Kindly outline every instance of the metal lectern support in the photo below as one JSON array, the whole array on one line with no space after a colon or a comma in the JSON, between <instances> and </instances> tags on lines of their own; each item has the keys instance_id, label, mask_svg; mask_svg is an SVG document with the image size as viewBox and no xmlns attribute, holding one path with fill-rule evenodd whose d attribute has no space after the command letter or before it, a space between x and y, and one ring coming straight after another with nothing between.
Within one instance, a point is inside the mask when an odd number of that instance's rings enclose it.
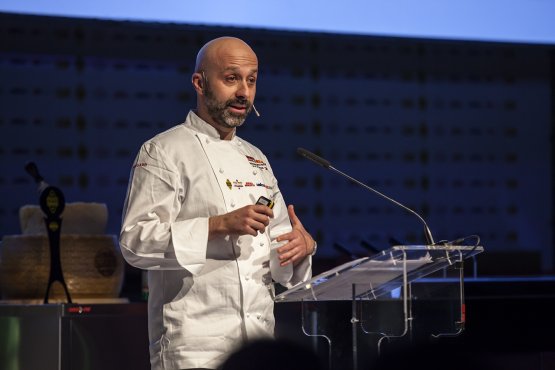
<instances>
[{"instance_id":1,"label":"metal lectern support","mask_svg":"<svg viewBox=\"0 0 555 370\"><path fill-rule=\"evenodd\" d=\"M323 338L327 341L328 347L328 369L332 370L332 343L331 339L327 336L322 334L314 334L306 330L305 325L305 315L304 310L305 312L305 307L308 303L304 299L301 302L301 329L304 335L315 338ZM317 331L317 329L313 327L313 332ZM311 316L315 313L311 313Z\"/></svg>"},{"instance_id":2,"label":"metal lectern support","mask_svg":"<svg viewBox=\"0 0 555 370\"><path fill-rule=\"evenodd\" d=\"M464 283L464 259L463 255L459 252L459 256L458 260L454 262L450 261L453 265L454 269L458 270L458 274L459 282L458 286L459 288L459 321L455 322L456 326L456 330L453 332L448 332L435 334L431 334L432 338L451 337L455 337L459 335L464 331L466 318L465 313Z\"/></svg>"},{"instance_id":3,"label":"metal lectern support","mask_svg":"<svg viewBox=\"0 0 555 370\"><path fill-rule=\"evenodd\" d=\"M391 262L393 266L399 265L399 261L395 258L401 258L402 266L401 284L400 287L402 294L402 304L403 330L397 334L382 332L378 333L381 337L377 343L377 352L379 356L381 354L382 346L384 339L388 341L393 338L403 338L408 334L412 341L412 319L413 321L412 312L412 297L411 284L408 279L407 268L407 255L406 251L402 250L400 255L397 255L392 252L389 254ZM372 331L367 329L361 323L361 329L363 333L368 334L374 333Z\"/></svg>"},{"instance_id":4,"label":"metal lectern support","mask_svg":"<svg viewBox=\"0 0 555 370\"><path fill-rule=\"evenodd\" d=\"M357 333L357 326L360 320L357 318L356 291L356 284L352 284L352 316L351 320L352 330L352 344L353 366L353 370L358 370L358 356Z\"/></svg>"}]
</instances>

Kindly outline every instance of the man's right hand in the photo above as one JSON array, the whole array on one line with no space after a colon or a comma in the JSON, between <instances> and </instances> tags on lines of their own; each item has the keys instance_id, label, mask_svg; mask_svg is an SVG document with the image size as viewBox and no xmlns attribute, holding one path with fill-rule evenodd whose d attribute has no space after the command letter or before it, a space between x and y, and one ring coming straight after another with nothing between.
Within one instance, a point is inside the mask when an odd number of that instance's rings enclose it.
<instances>
[{"instance_id":1,"label":"man's right hand","mask_svg":"<svg viewBox=\"0 0 555 370\"><path fill-rule=\"evenodd\" d=\"M215 216L209 218L209 239L211 239L218 235L249 235L256 236L258 232L262 233L265 231L265 227L269 225L270 218L273 218L273 210L264 205L249 205L223 215Z\"/></svg>"}]
</instances>

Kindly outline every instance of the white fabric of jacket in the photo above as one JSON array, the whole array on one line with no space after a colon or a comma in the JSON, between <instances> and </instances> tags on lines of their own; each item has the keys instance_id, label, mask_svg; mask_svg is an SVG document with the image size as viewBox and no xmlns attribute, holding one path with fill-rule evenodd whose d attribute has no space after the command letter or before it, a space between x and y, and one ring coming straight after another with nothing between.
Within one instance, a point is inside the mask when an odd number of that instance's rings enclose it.
<instances>
[{"instance_id":1,"label":"white fabric of jacket","mask_svg":"<svg viewBox=\"0 0 555 370\"><path fill-rule=\"evenodd\" d=\"M131 265L148 270L149 299L148 304L151 369L216 368L230 353L247 340L264 336L272 336L274 328L273 303L273 286L269 268L270 248L273 238L292 230L285 203L267 159L259 149L236 136L229 140L221 140L217 131L191 111L185 122L159 134L142 145L132 170L124 208L120 244L123 255ZM265 232L256 236L227 236L208 240L208 219L254 203L262 195L274 200L274 216ZM296 266L289 287L311 277L311 256Z\"/></svg>"}]
</instances>

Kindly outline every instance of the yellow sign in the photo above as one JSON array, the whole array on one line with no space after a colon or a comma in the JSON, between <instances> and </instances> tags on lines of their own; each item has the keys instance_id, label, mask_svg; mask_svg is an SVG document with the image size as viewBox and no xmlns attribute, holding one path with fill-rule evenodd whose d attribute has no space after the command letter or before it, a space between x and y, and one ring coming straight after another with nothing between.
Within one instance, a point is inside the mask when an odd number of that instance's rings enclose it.
<instances>
[{"instance_id":1,"label":"yellow sign","mask_svg":"<svg viewBox=\"0 0 555 370\"><path fill-rule=\"evenodd\" d=\"M56 193L53 189L51 189L47 196L46 200L46 204L51 213L54 214L58 208L60 204L59 199Z\"/></svg>"},{"instance_id":2,"label":"yellow sign","mask_svg":"<svg viewBox=\"0 0 555 370\"><path fill-rule=\"evenodd\" d=\"M59 228L59 226L58 222L53 221L51 222L50 222L48 226L49 228L52 232L56 232Z\"/></svg>"}]
</instances>

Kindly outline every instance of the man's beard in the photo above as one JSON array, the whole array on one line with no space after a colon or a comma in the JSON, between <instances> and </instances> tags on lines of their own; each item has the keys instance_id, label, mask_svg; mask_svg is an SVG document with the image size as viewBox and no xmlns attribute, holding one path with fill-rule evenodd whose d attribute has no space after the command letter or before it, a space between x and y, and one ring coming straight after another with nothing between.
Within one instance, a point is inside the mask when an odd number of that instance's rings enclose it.
<instances>
[{"instance_id":1,"label":"man's beard","mask_svg":"<svg viewBox=\"0 0 555 370\"><path fill-rule=\"evenodd\" d=\"M205 98L205 103L209 114L216 123L225 128L234 128L242 125L252 109L252 105L248 100L232 99L222 102L216 100L210 87L206 83L204 92ZM242 106L246 108L245 114L239 114L231 112L226 108L232 105L237 106Z\"/></svg>"}]
</instances>

